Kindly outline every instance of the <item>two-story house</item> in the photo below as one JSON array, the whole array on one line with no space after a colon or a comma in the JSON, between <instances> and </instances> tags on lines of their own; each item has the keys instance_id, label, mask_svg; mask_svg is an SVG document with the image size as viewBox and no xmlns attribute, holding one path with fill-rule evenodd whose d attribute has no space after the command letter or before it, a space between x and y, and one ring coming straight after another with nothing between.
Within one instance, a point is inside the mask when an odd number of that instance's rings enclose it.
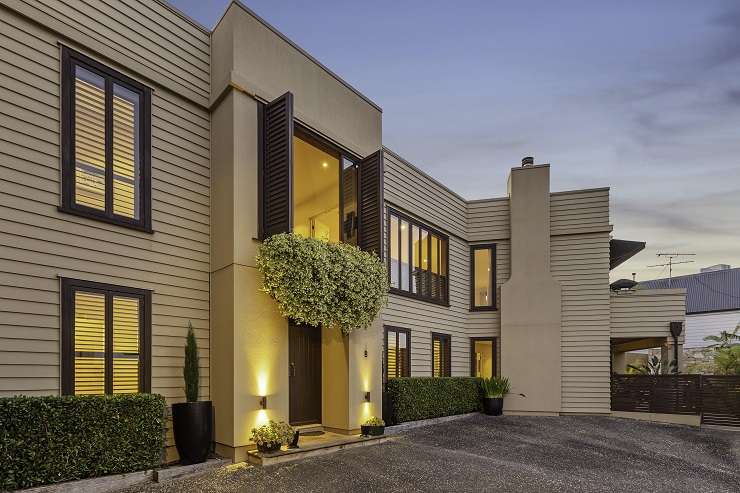
<instances>
[{"instance_id":1,"label":"two-story house","mask_svg":"<svg viewBox=\"0 0 740 493\"><path fill-rule=\"evenodd\" d=\"M214 402L216 450L239 460L250 447L250 428L270 418L353 434L366 417L382 414L383 381L400 376L508 376L516 393L506 400L506 412L535 414L610 413L611 355L657 339L670 342L669 322L684 320L684 291L663 289L650 299L609 293L609 270L630 257L611 236L608 188L551 192L549 166L526 161L510 169L508 196L482 200L465 200L382 145L382 109L239 2L232 2L213 30L203 28L163 1L123 0L0 0L0 385L0 395L84 394L157 392L171 403L183 400L183 349L189 322L194 327L201 354L201 397ZM391 290L388 303L370 329L345 336L326 328L298 326L283 318L262 287L254 259L262 238L286 231L330 241L344 241L378 254L387 265Z\"/></svg>"}]
</instances>

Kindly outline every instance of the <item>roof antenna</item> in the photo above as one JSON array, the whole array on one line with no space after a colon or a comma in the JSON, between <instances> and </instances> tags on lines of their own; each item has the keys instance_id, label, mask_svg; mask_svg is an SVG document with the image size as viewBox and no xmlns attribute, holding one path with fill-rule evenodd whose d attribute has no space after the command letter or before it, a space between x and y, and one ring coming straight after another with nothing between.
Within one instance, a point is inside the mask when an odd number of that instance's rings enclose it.
<instances>
[{"instance_id":1,"label":"roof antenna","mask_svg":"<svg viewBox=\"0 0 740 493\"><path fill-rule=\"evenodd\" d=\"M646 267L663 267L668 266L669 270L668 286L669 290L672 286L672 266L676 264L691 263L695 262L693 260L679 261L674 262L673 259L683 256L695 256L695 253L657 253L657 257L668 257L668 263L650 265Z\"/></svg>"}]
</instances>

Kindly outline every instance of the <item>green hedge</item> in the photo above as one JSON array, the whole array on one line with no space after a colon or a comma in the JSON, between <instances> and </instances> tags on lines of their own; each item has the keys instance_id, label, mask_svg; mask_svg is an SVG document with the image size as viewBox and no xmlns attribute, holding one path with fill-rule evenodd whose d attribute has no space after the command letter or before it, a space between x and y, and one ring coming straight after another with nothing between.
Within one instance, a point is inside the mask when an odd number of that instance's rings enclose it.
<instances>
[{"instance_id":1,"label":"green hedge","mask_svg":"<svg viewBox=\"0 0 740 493\"><path fill-rule=\"evenodd\" d=\"M387 395L391 421L397 423L474 412L480 410L481 402L480 379L473 377L449 377L441 378L421 377L391 378L387 384Z\"/></svg>"},{"instance_id":2,"label":"green hedge","mask_svg":"<svg viewBox=\"0 0 740 493\"><path fill-rule=\"evenodd\" d=\"M154 468L160 464L164 441L165 400L162 396L151 394L134 394L109 396L57 396L0 398L0 490L23 488L39 485Z\"/></svg>"}]
</instances>

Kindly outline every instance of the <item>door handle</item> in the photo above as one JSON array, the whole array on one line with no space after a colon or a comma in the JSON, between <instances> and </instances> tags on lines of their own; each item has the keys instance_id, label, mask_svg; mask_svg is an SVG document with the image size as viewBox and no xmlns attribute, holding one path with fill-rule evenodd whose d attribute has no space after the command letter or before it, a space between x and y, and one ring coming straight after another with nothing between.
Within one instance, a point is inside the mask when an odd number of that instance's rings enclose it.
<instances>
[{"instance_id":1,"label":"door handle","mask_svg":"<svg viewBox=\"0 0 740 493\"><path fill-rule=\"evenodd\" d=\"M290 364L289 375L290 377L294 377L296 374L295 365L292 361Z\"/></svg>"}]
</instances>

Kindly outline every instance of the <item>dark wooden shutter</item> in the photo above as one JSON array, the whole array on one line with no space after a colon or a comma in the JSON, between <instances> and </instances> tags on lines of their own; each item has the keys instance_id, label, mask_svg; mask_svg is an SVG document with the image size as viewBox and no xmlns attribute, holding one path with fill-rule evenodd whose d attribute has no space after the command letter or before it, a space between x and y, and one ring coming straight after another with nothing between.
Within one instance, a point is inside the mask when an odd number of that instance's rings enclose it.
<instances>
[{"instance_id":1,"label":"dark wooden shutter","mask_svg":"<svg viewBox=\"0 0 740 493\"><path fill-rule=\"evenodd\" d=\"M261 193L262 205L262 239L275 234L291 231L293 226L292 209L293 144L293 95L288 92L264 106L263 117L263 144L262 187Z\"/></svg>"},{"instance_id":2,"label":"dark wooden shutter","mask_svg":"<svg viewBox=\"0 0 740 493\"><path fill-rule=\"evenodd\" d=\"M383 158L382 149L362 159L358 164L359 182L359 236L358 243L361 249L367 251L374 251L383 259L382 239L383 223Z\"/></svg>"}]
</instances>

